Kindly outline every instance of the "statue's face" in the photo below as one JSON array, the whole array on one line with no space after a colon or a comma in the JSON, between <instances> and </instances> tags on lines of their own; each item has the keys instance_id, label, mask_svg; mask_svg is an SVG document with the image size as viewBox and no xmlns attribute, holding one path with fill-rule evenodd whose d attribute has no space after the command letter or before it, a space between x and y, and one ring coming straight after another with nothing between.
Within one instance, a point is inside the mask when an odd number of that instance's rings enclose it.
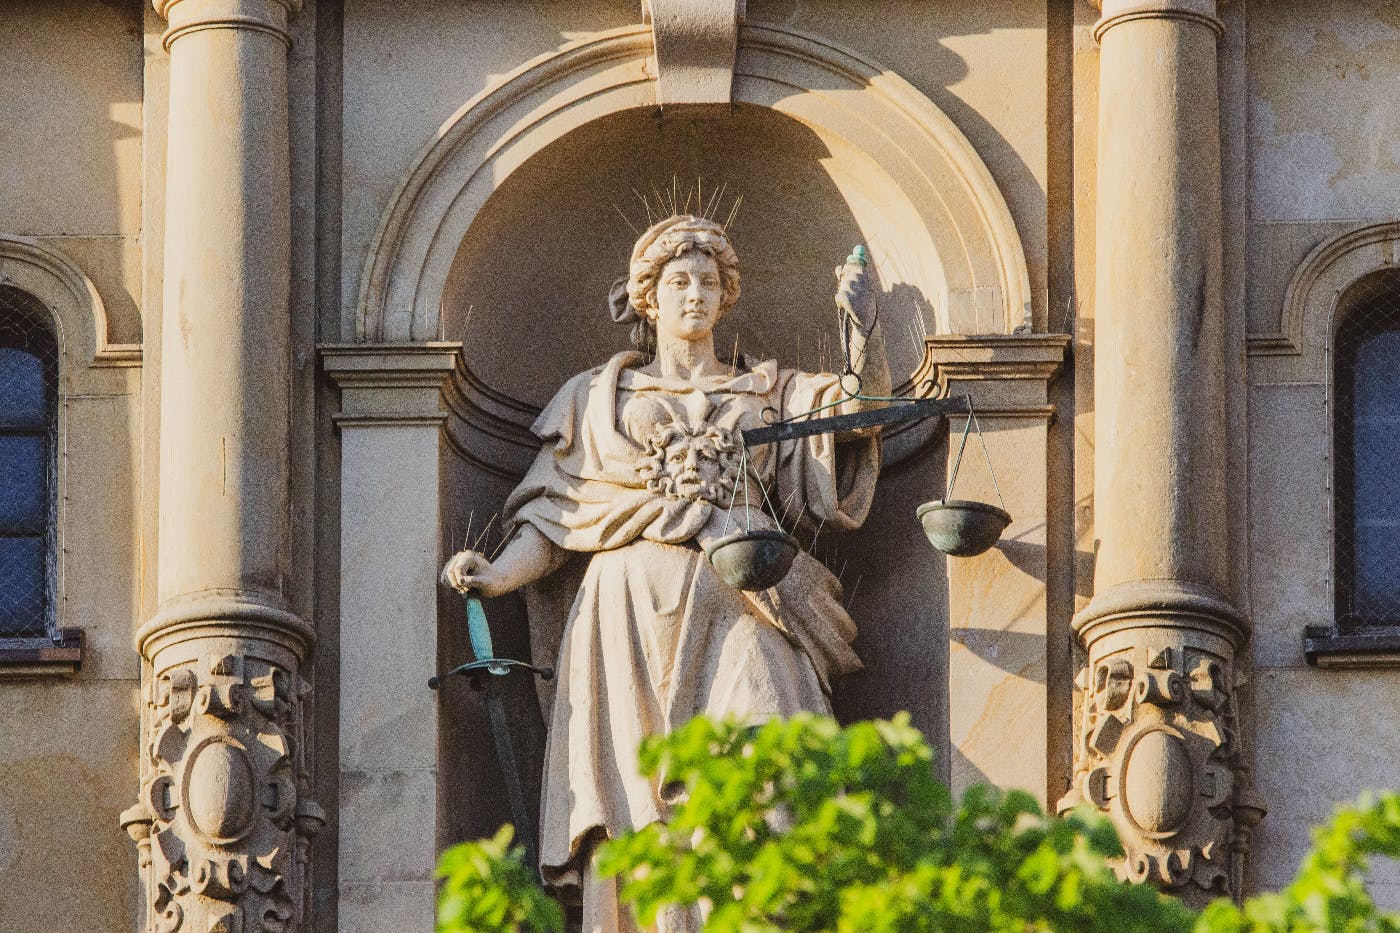
<instances>
[{"instance_id":1,"label":"statue's face","mask_svg":"<svg viewBox=\"0 0 1400 933\"><path fill-rule=\"evenodd\" d=\"M720 316L723 291L718 265L715 259L697 250L692 250L667 263L657 281L653 317L659 339L699 340L711 334Z\"/></svg>"}]
</instances>

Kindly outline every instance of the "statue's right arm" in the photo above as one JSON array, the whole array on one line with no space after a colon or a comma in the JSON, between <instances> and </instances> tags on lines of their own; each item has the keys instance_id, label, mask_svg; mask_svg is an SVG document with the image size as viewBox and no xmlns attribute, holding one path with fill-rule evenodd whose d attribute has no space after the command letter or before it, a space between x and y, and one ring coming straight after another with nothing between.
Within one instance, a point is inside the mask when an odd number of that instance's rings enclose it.
<instances>
[{"instance_id":1,"label":"statue's right arm","mask_svg":"<svg viewBox=\"0 0 1400 933\"><path fill-rule=\"evenodd\" d=\"M465 550L453 556L446 564L441 576L443 582L461 591L470 589L490 598L512 592L553 572L567 561L569 552L555 544L531 524L522 523L499 556L493 562L477 551Z\"/></svg>"}]
</instances>

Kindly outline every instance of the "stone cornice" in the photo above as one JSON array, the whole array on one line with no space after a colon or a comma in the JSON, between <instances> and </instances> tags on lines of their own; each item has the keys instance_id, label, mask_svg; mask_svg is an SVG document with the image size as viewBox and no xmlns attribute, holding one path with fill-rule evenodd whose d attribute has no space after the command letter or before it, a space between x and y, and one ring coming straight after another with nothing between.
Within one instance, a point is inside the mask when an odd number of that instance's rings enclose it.
<instances>
[{"instance_id":1,"label":"stone cornice","mask_svg":"<svg viewBox=\"0 0 1400 933\"><path fill-rule=\"evenodd\" d=\"M151 0L156 13L168 22L169 26L162 38L163 47L168 51L175 41L185 35L208 29L236 29L270 34L290 47L292 39L288 26L289 17L300 9L304 0Z\"/></svg>"},{"instance_id":2,"label":"stone cornice","mask_svg":"<svg viewBox=\"0 0 1400 933\"><path fill-rule=\"evenodd\" d=\"M443 421L447 415L443 409L442 388L456 370L461 343L443 341L411 344L366 344L324 345L319 348L323 370L341 390L341 413L334 418L339 426L401 425Z\"/></svg>"},{"instance_id":3,"label":"stone cornice","mask_svg":"<svg viewBox=\"0 0 1400 933\"><path fill-rule=\"evenodd\" d=\"M1194 23L1201 25L1215 33L1217 38L1224 37L1225 25L1216 13L1221 4L1214 0L1090 0L1102 15L1094 29L1094 36L1099 42L1109 29L1128 22L1146 19L1168 19Z\"/></svg>"},{"instance_id":4,"label":"stone cornice","mask_svg":"<svg viewBox=\"0 0 1400 933\"><path fill-rule=\"evenodd\" d=\"M1049 400L1048 384L1062 366L1071 337L1061 334L1022 335L944 335L925 338L926 357L915 378L915 384L933 381L944 394L970 394L979 413L1047 418L1054 412Z\"/></svg>"}]
</instances>

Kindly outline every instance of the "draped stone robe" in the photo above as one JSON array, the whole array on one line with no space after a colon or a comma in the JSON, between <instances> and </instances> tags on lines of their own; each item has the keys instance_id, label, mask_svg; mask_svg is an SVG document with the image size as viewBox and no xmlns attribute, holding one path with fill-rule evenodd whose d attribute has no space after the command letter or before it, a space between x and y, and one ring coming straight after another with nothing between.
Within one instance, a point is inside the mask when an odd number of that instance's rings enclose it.
<instances>
[{"instance_id":1,"label":"draped stone robe","mask_svg":"<svg viewBox=\"0 0 1400 933\"><path fill-rule=\"evenodd\" d=\"M568 381L532 427L545 445L505 508L515 525L529 523L560 548L592 555L562 634L544 772L540 849L543 875L555 887L588 891L589 860L596 841L667 817L669 803L661 785L639 775L635 754L642 737L668 732L700 713L754 722L804 711L827 713L833 680L861 666L850 646L856 627L842 605L840 584L820 562L801 552L786 579L768 591L747 594L725 585L703 555L704 544L743 527L775 527L764 498L793 523L839 531L858 527L871 505L878 468L878 438L839 443L829 434L742 451L737 431L762 425L765 408L784 418L843 398L836 375L780 370L773 360L696 384L645 375L641 355L629 351ZM585 903L586 915L604 909Z\"/></svg>"}]
</instances>

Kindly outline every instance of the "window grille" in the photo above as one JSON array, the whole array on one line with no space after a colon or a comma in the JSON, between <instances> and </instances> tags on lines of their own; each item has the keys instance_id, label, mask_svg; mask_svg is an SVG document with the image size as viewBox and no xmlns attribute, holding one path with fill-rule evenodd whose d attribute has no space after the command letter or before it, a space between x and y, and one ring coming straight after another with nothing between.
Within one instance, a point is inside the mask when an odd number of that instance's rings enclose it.
<instances>
[{"instance_id":1,"label":"window grille","mask_svg":"<svg viewBox=\"0 0 1400 933\"><path fill-rule=\"evenodd\" d=\"M1400 275L1385 273L1360 282L1346 294L1334 343L1336 588L1338 628L1345 632L1400 625Z\"/></svg>"},{"instance_id":2,"label":"window grille","mask_svg":"<svg viewBox=\"0 0 1400 933\"><path fill-rule=\"evenodd\" d=\"M31 294L0 284L0 640L46 638L59 641L54 597L57 566L56 505L58 347L46 308Z\"/></svg>"}]
</instances>

